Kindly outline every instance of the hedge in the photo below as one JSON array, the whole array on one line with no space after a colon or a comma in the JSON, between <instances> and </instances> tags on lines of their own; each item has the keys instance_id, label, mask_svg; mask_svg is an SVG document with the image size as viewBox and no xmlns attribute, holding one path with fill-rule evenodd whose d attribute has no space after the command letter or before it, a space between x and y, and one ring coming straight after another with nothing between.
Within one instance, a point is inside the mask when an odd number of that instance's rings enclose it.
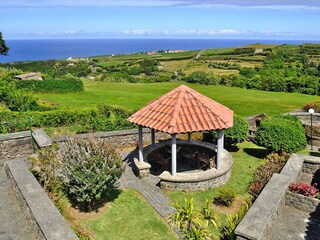
<instances>
[{"instance_id":1,"label":"hedge","mask_svg":"<svg viewBox=\"0 0 320 240\"><path fill-rule=\"evenodd\" d=\"M6 111L0 111L0 133L5 133L23 131L29 129L28 118L32 117L32 127L58 127L76 124L84 126L89 131L106 131L128 129L134 126L126 120L133 112L117 106L101 105L96 109L83 110L75 109L54 110L39 112L13 112L8 110Z\"/></svg>"},{"instance_id":2,"label":"hedge","mask_svg":"<svg viewBox=\"0 0 320 240\"><path fill-rule=\"evenodd\" d=\"M277 117L268 118L262 122L257 130L256 137L257 144L273 151L279 152L283 151L290 152L295 152L304 149L306 146L306 138L304 129L301 123L296 117L292 116L281 116Z\"/></svg>"},{"instance_id":3,"label":"hedge","mask_svg":"<svg viewBox=\"0 0 320 240\"><path fill-rule=\"evenodd\" d=\"M81 80L62 80L52 79L50 80L45 80L41 81L37 80L17 81L16 84L17 88L22 89L26 89L30 91L44 93L54 92L55 93L77 92L83 91L84 90L83 83Z\"/></svg>"}]
</instances>

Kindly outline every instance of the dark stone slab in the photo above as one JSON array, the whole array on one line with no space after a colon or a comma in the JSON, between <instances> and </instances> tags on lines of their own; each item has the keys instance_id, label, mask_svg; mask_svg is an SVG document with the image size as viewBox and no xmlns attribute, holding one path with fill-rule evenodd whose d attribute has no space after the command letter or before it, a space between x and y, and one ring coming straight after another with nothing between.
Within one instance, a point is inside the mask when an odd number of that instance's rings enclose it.
<instances>
[{"instance_id":1,"label":"dark stone slab","mask_svg":"<svg viewBox=\"0 0 320 240\"><path fill-rule=\"evenodd\" d=\"M38 129L33 131L33 137L38 147L41 148L48 146L50 146L52 145L52 141L51 139L46 133L43 129Z\"/></svg>"}]
</instances>

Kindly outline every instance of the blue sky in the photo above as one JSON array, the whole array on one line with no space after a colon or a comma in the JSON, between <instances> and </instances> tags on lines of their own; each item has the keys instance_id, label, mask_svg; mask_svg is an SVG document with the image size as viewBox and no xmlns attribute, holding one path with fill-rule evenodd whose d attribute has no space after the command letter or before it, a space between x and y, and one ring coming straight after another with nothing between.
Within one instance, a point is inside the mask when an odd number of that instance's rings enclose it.
<instances>
[{"instance_id":1,"label":"blue sky","mask_svg":"<svg viewBox=\"0 0 320 240\"><path fill-rule=\"evenodd\" d=\"M0 19L0 29L6 39L71 38L211 38L216 39L220 38L255 39L287 39L320 40L320 0L244 0L240 1L228 0L111 0L1 0Z\"/></svg>"}]
</instances>

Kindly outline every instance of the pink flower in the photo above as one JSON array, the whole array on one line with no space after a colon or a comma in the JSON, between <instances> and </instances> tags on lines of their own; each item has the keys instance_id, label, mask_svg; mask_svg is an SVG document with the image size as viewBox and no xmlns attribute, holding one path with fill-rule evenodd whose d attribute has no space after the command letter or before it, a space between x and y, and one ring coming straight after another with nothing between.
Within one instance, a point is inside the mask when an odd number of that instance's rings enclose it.
<instances>
[{"instance_id":1,"label":"pink flower","mask_svg":"<svg viewBox=\"0 0 320 240\"><path fill-rule=\"evenodd\" d=\"M80 227L78 230L78 233L82 233L83 231L82 227L81 229Z\"/></svg>"}]
</instances>

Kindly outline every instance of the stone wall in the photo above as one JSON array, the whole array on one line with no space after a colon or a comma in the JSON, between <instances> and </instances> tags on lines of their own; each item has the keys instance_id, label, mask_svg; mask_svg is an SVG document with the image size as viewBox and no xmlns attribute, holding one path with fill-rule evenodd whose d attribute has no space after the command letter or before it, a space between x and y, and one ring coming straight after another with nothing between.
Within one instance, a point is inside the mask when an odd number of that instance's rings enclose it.
<instances>
[{"instance_id":1,"label":"stone wall","mask_svg":"<svg viewBox=\"0 0 320 240\"><path fill-rule=\"evenodd\" d=\"M36 233L38 239L53 240L59 240L64 239L73 240L77 240L78 238L44 191L41 186L29 170L24 161L20 160L14 160L6 162L5 167L6 172L13 190L28 220Z\"/></svg>"},{"instance_id":2,"label":"stone wall","mask_svg":"<svg viewBox=\"0 0 320 240\"><path fill-rule=\"evenodd\" d=\"M290 181L290 177L285 175L278 174L274 174L259 196L251 207L235 230L236 235L238 240L251 239L249 240L266 239L272 227L272 224L277 217L280 207L284 205L285 201L285 195L288 185Z\"/></svg>"},{"instance_id":3,"label":"stone wall","mask_svg":"<svg viewBox=\"0 0 320 240\"><path fill-rule=\"evenodd\" d=\"M286 205L294 207L301 210L309 212L313 212L317 210L317 206L319 205L320 207L320 200L319 200L315 198L307 197L300 194L293 193L289 191L287 191L286 196L286 200L285 198Z\"/></svg>"},{"instance_id":4,"label":"stone wall","mask_svg":"<svg viewBox=\"0 0 320 240\"><path fill-rule=\"evenodd\" d=\"M23 132L10 134L1 135L0 138L0 166L2 166L3 165L5 161L12 159L20 158L24 158L28 156L33 153L31 136L29 131L25 131L27 132Z\"/></svg>"},{"instance_id":5,"label":"stone wall","mask_svg":"<svg viewBox=\"0 0 320 240\"><path fill-rule=\"evenodd\" d=\"M165 190L180 191L188 191L186 192L195 191L202 191L207 190L221 186L225 184L229 179L231 175L231 167L227 172L220 176L211 179L194 182L177 182L167 181L163 179L161 179L160 185L161 189Z\"/></svg>"},{"instance_id":6,"label":"stone wall","mask_svg":"<svg viewBox=\"0 0 320 240\"><path fill-rule=\"evenodd\" d=\"M302 171L309 174L315 174L318 169L319 171L320 167L320 163L304 162L303 166Z\"/></svg>"},{"instance_id":7,"label":"stone wall","mask_svg":"<svg viewBox=\"0 0 320 240\"><path fill-rule=\"evenodd\" d=\"M288 187L291 182L296 182L299 178L300 172L305 172L313 174L320 168L320 158L295 154L292 155L282 170L280 174L274 174L270 180L238 226L235 231L238 240L251 239L249 240L258 239L268 239L268 231L272 228L272 224L277 216L280 209L285 204L292 206L305 211L314 211L319 204L320 200L309 198L304 196L289 192Z\"/></svg>"},{"instance_id":8,"label":"stone wall","mask_svg":"<svg viewBox=\"0 0 320 240\"><path fill-rule=\"evenodd\" d=\"M132 129L130 130L124 130L105 132L91 133L85 134L81 134L65 136L54 137L53 136L52 141L56 143L62 143L72 138L77 139L82 138L87 139L85 138L95 137L104 139L104 141L106 141L116 145L117 146L122 147L126 147L135 146L138 140L138 129ZM150 129L143 129L143 139L144 145L147 145L151 143L151 133ZM172 137L168 134L163 133L159 132L156 132L156 140L162 140L171 138Z\"/></svg>"}]
</instances>

